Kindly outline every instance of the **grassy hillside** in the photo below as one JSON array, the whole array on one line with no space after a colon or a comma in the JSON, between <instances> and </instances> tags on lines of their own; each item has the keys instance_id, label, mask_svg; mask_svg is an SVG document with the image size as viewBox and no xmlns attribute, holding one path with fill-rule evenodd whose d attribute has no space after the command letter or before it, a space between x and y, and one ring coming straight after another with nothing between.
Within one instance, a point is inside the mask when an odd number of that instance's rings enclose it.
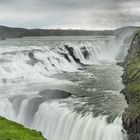
<instances>
[{"instance_id":1,"label":"grassy hillside","mask_svg":"<svg viewBox=\"0 0 140 140\"><path fill-rule=\"evenodd\" d=\"M8 120L2 117L0 117L0 140L45 140L45 137L44 139L41 133L34 130L29 130L31 129L23 128L25 127L21 125L14 122Z\"/></svg>"}]
</instances>

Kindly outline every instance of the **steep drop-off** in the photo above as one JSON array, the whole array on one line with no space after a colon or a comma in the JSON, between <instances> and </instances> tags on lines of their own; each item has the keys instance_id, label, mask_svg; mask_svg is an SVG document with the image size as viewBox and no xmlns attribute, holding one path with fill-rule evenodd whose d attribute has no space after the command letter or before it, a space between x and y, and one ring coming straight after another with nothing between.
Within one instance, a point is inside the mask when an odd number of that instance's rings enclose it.
<instances>
[{"instance_id":1,"label":"steep drop-off","mask_svg":"<svg viewBox=\"0 0 140 140\"><path fill-rule=\"evenodd\" d=\"M128 132L129 140L140 140L140 33L136 33L136 34L133 39L129 50L124 62L123 67L124 67L123 82L125 86L125 88L123 91L124 94L126 98L128 105L128 107L123 115L123 119L124 127L127 131Z\"/></svg>"}]
</instances>

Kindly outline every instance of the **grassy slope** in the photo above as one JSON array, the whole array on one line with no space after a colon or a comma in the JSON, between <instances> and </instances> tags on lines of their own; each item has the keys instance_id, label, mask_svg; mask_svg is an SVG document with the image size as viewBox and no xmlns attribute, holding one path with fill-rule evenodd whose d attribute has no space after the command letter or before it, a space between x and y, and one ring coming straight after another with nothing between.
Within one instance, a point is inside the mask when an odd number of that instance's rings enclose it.
<instances>
[{"instance_id":1,"label":"grassy slope","mask_svg":"<svg viewBox=\"0 0 140 140\"><path fill-rule=\"evenodd\" d=\"M23 128L25 127L19 124L8 120L2 117L0 117L0 140L45 140L45 137L44 139L41 133L34 130L29 130L31 129Z\"/></svg>"}]
</instances>

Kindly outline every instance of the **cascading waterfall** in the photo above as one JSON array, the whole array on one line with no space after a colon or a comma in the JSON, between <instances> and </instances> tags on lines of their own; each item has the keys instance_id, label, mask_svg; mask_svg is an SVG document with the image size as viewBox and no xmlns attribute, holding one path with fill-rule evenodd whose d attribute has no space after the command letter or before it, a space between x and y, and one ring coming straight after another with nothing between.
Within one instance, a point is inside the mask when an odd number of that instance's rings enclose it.
<instances>
[{"instance_id":1,"label":"cascading waterfall","mask_svg":"<svg viewBox=\"0 0 140 140\"><path fill-rule=\"evenodd\" d=\"M17 116L15 115L15 111L10 102L6 99L7 100L1 100L1 105L5 105L6 106L2 106L0 114L3 116L7 117L7 118L21 123L27 126L28 127L33 128L42 132L44 136L51 140L57 140L55 139L64 140L87 140L85 139L92 140L113 140L111 139L118 140L126 140L127 136L121 125L122 123L121 118L116 118L113 123L109 124L107 121L107 116L105 116L93 117L90 113L83 116L68 109L64 103L54 102L50 102L42 103L39 107L38 111L34 114L33 120L29 120L29 116L28 116L30 113L27 114L28 106L29 108L28 103L29 103L27 99L24 99L21 104L20 110Z\"/></svg>"},{"instance_id":2,"label":"cascading waterfall","mask_svg":"<svg viewBox=\"0 0 140 140\"><path fill-rule=\"evenodd\" d=\"M126 139L125 135L122 134L123 127L122 129L121 125L121 119L116 119L112 124L108 124L105 115L103 118L102 116L95 118L90 114L89 114L85 116L78 115L77 113L73 113L66 108L61 106L64 106L58 103L54 103L48 104L49 103L45 103L40 106L40 107L38 111L35 115L35 117L33 123L33 128L38 129L42 131L44 135L52 140L60 139L61 140L87 140L85 139L92 140L113 140L111 139L117 140L121 140ZM46 132L46 130L48 132L48 136ZM58 124L57 126L55 125Z\"/></svg>"},{"instance_id":3,"label":"cascading waterfall","mask_svg":"<svg viewBox=\"0 0 140 140\"><path fill-rule=\"evenodd\" d=\"M37 80L45 80L44 77L49 75L52 74L65 71L72 72L77 71L78 68L80 68L80 65L75 62L75 61L69 53L67 49L63 46L60 47L62 48L49 48L45 46L38 47L36 46L28 46L27 50L26 47L22 46L18 47L12 46L6 47L8 46L4 46L4 48L1 48L1 58L2 56L0 68L1 66L1 79L2 79L6 82L7 79L14 81L17 77L18 82L23 80L27 80L30 81L31 79L35 81L37 76ZM117 53L115 49L111 47L113 43L112 39L108 40L109 39L105 39L102 41L88 41L83 44L81 42L80 46L77 46L76 42L70 44L73 49L73 50L75 57L79 59L81 63L86 64L93 64L98 63L99 60L108 60L112 61L116 58ZM29 55L28 57L29 52L33 53L36 59L37 60L30 60ZM83 53L87 53L87 58L84 57ZM32 73L35 73L35 76L32 75ZM9 47L11 48L9 51ZM28 77L31 76L30 78Z\"/></svg>"},{"instance_id":4,"label":"cascading waterfall","mask_svg":"<svg viewBox=\"0 0 140 140\"><path fill-rule=\"evenodd\" d=\"M126 140L127 138L126 133L122 126L121 115L126 105L123 95L120 94L120 90L122 89L121 78L120 79L121 72L120 68L115 65L117 56L120 50L114 44L115 37L94 37L90 40L70 40L72 41L62 40L52 41L52 39L46 41L47 38L35 40L31 38L13 39L0 42L0 93L0 107L1 105L0 115L23 124L28 127L33 128L42 132L44 136L48 138L48 140ZM67 97L66 91L72 95ZM108 81L104 82L104 79L109 79ZM107 121L112 117L111 121Z\"/></svg>"}]
</instances>

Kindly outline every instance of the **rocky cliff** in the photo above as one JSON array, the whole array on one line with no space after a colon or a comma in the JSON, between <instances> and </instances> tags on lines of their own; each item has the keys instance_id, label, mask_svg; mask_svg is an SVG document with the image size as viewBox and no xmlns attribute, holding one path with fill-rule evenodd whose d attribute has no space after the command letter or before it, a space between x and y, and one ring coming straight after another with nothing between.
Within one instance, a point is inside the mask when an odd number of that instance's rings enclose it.
<instances>
[{"instance_id":1,"label":"rocky cliff","mask_svg":"<svg viewBox=\"0 0 140 140\"><path fill-rule=\"evenodd\" d=\"M124 69L124 73L122 77L123 78L123 82L125 86L125 88L123 91L124 94L126 98L128 104L128 108L125 111L123 115L123 121L124 127L127 131L128 132L129 140L140 140L140 33L136 33L133 40L132 41L130 48L126 57L123 65Z\"/></svg>"}]
</instances>

